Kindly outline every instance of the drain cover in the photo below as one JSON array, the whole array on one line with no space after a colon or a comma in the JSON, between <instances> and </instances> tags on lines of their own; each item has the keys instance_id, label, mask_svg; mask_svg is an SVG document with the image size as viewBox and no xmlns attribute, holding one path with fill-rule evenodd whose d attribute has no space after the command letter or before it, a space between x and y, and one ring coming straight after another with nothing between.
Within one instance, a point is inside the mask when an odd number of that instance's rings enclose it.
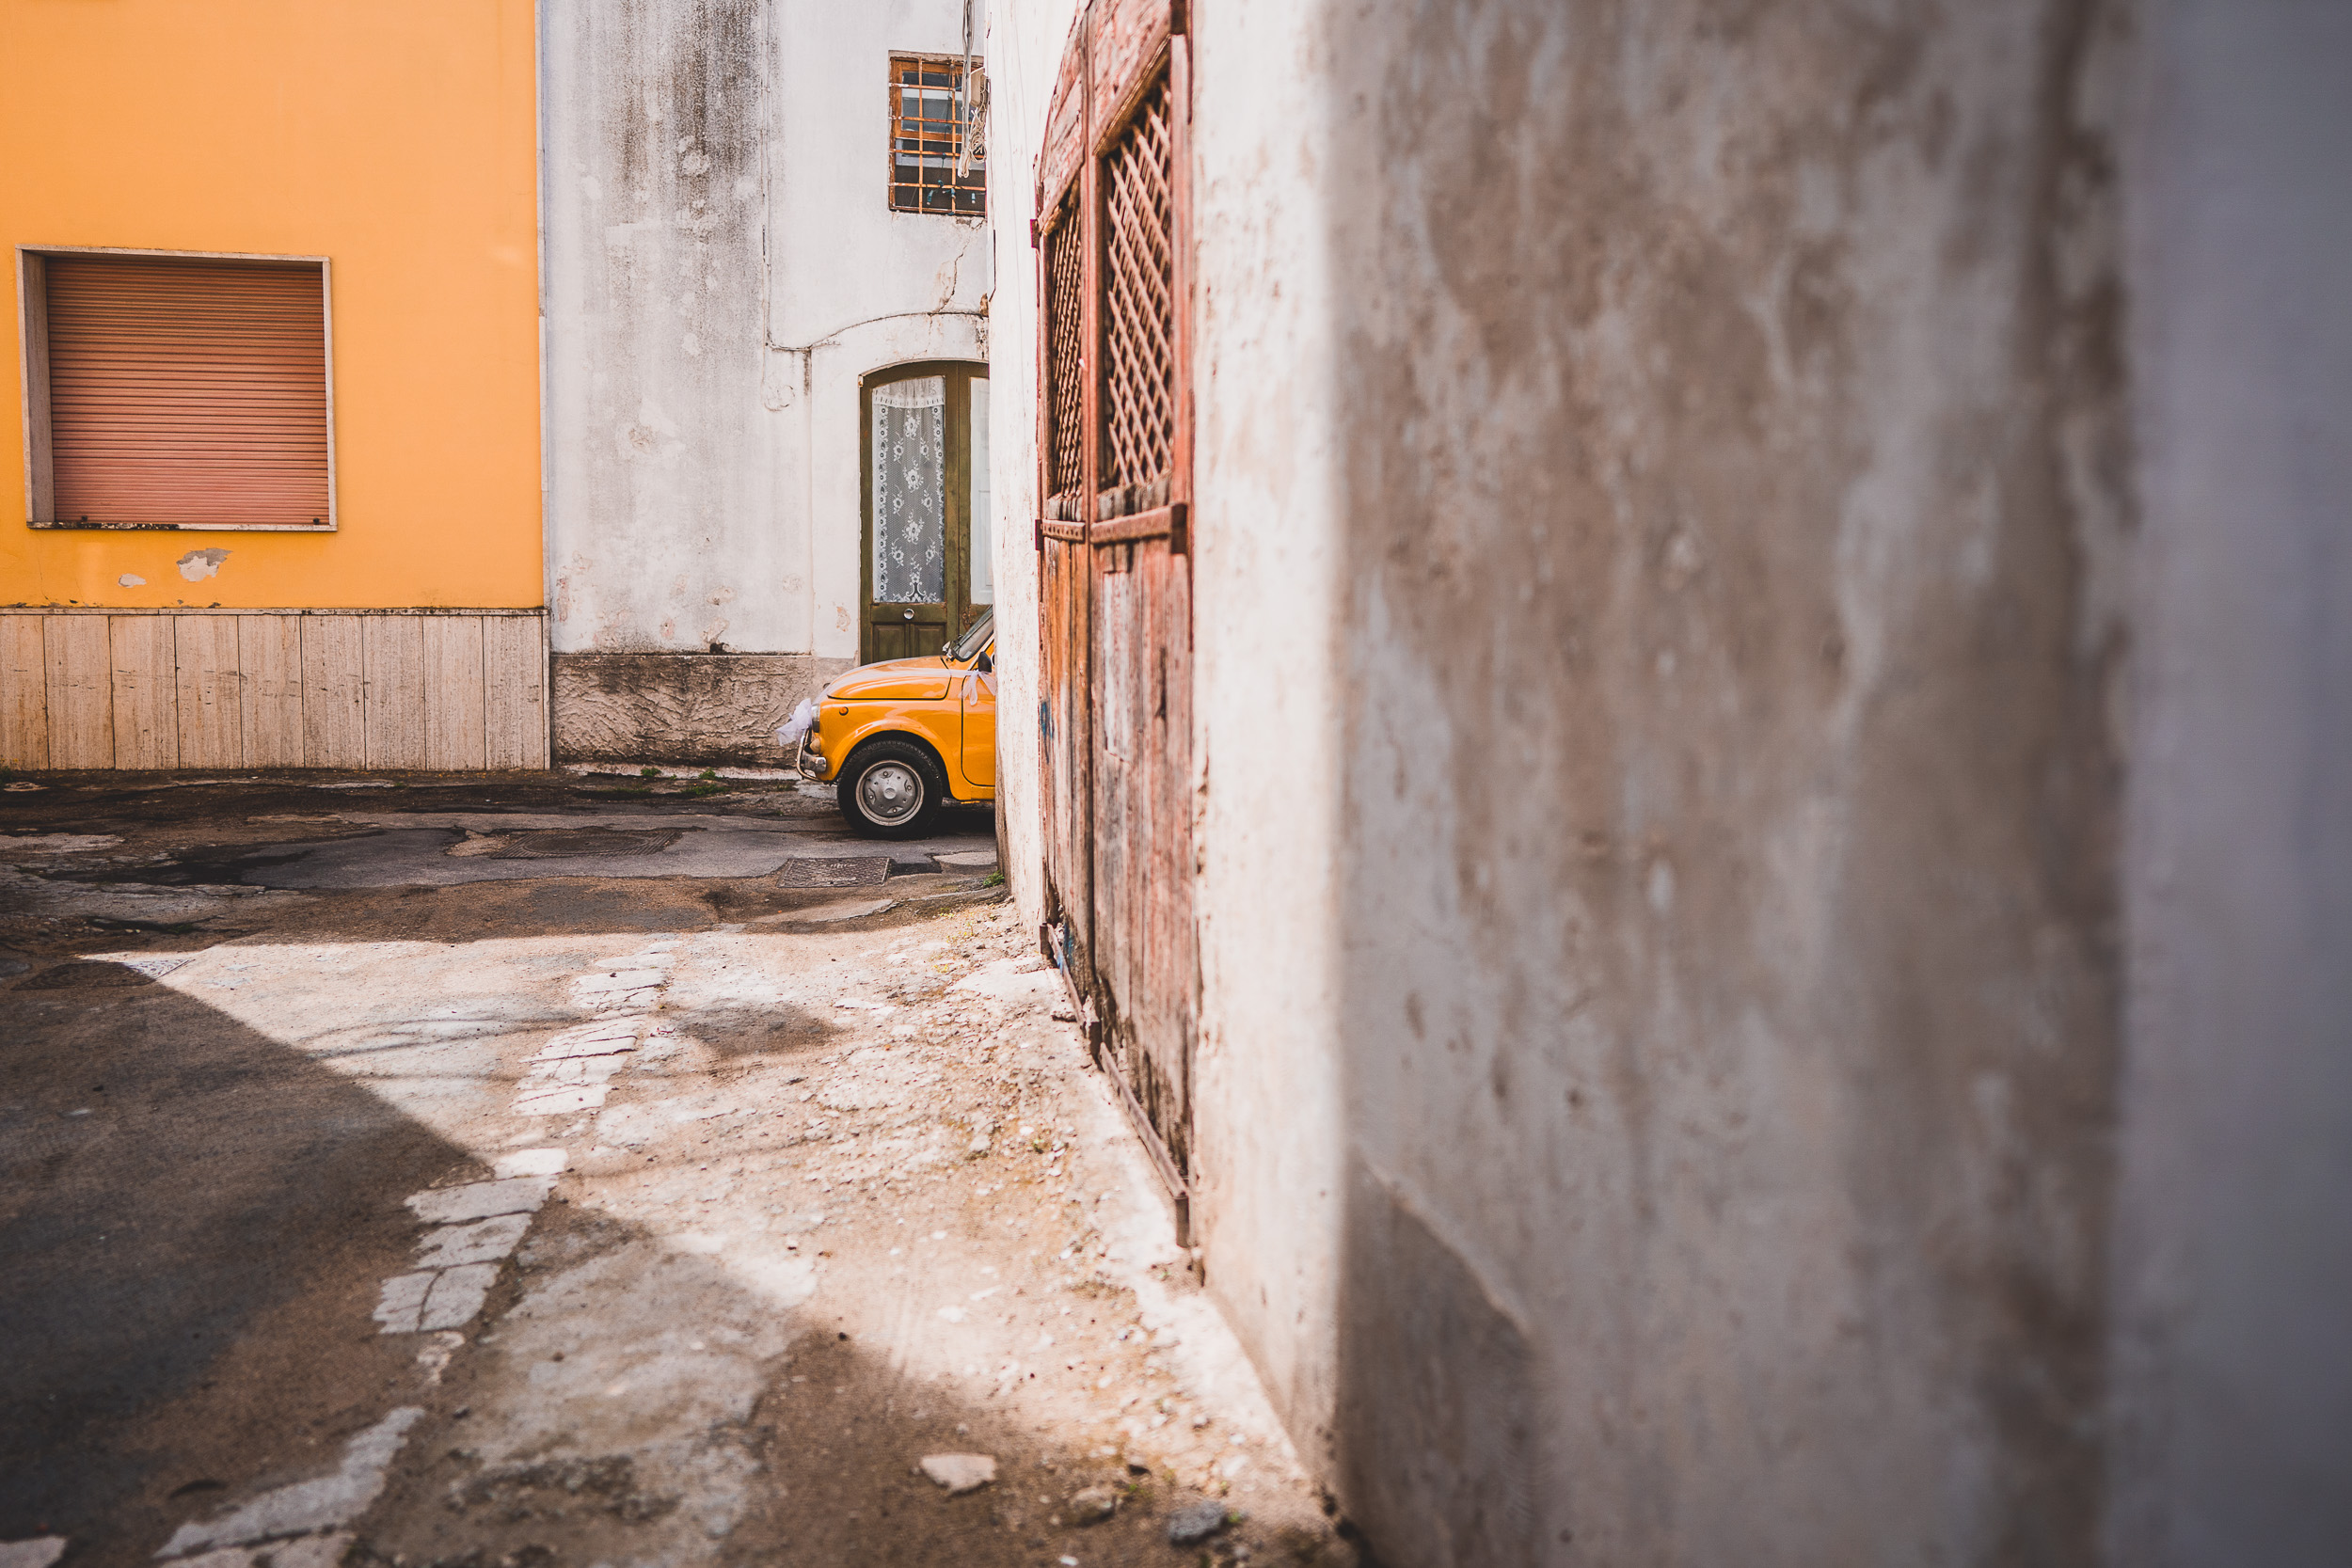
<instances>
[{"instance_id":1,"label":"drain cover","mask_svg":"<svg viewBox=\"0 0 2352 1568\"><path fill-rule=\"evenodd\" d=\"M829 888L881 885L885 880L890 869L889 856L799 859L787 860L774 878L779 886L789 888Z\"/></svg>"},{"instance_id":2,"label":"drain cover","mask_svg":"<svg viewBox=\"0 0 2352 1568\"><path fill-rule=\"evenodd\" d=\"M586 857L626 857L649 855L670 845L681 835L675 831L640 831L599 829L566 829L516 832L492 853L493 858L532 859Z\"/></svg>"}]
</instances>

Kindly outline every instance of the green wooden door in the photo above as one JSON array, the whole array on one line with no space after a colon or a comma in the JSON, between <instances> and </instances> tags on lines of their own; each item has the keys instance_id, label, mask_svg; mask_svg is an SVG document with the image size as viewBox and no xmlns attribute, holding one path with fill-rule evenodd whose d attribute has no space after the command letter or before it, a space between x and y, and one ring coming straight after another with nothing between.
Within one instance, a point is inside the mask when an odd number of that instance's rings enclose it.
<instances>
[{"instance_id":1,"label":"green wooden door","mask_svg":"<svg viewBox=\"0 0 2352 1568\"><path fill-rule=\"evenodd\" d=\"M993 597L987 562L987 381L984 366L959 362L930 362L891 368L866 378L862 388L862 661L933 655L977 620Z\"/></svg>"}]
</instances>

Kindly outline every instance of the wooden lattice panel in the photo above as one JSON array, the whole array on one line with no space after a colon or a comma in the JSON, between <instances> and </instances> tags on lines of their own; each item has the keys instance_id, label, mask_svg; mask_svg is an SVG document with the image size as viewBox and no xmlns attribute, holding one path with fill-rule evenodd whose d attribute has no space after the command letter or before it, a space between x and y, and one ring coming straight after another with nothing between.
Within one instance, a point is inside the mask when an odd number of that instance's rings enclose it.
<instances>
[{"instance_id":1,"label":"wooden lattice panel","mask_svg":"<svg viewBox=\"0 0 2352 1568\"><path fill-rule=\"evenodd\" d=\"M1074 520L1082 516L1075 504L1083 486L1084 364L1083 310L1084 269L1084 226L1079 220L1078 195L1074 187L1063 201L1057 220L1046 239L1047 314L1046 391L1048 399L1048 492L1051 497L1068 499L1072 505L1063 515Z\"/></svg>"},{"instance_id":2,"label":"wooden lattice panel","mask_svg":"<svg viewBox=\"0 0 2352 1568\"><path fill-rule=\"evenodd\" d=\"M1172 153L1167 75L1163 74L1148 92L1103 166L1105 225L1104 311L1104 363L1101 486L1107 488L1161 482L1171 470L1176 423Z\"/></svg>"}]
</instances>

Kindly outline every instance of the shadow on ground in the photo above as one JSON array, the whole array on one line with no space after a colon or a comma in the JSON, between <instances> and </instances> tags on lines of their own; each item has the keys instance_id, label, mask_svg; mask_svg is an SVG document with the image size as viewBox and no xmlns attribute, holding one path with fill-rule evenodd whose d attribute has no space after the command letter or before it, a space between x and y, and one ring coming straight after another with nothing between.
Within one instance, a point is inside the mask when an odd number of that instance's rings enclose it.
<instances>
[{"instance_id":1,"label":"shadow on ground","mask_svg":"<svg viewBox=\"0 0 2352 1568\"><path fill-rule=\"evenodd\" d=\"M418 1188L484 1179L488 1169L337 1072L120 965L79 962L64 985L14 985L7 1001L24 1026L0 1067L8 1185L0 1242L11 1262L0 1292L14 1354L0 1378L0 1540L60 1533L73 1542L68 1564L147 1562L176 1527L335 1468L345 1441L399 1405L423 1406L381 1499L359 1522L353 1561L467 1568L628 1559L844 1564L1025 1564L1076 1551L1087 1564L1189 1562L1165 1538L1173 1486L1106 1455L1082 1456L1007 1411L915 1378L824 1298L783 1307L712 1258L561 1200L545 1211L493 1295L478 1338L431 1376L416 1358L432 1336L381 1336L373 1318L379 1280L405 1269L419 1229L400 1200ZM996 1484L949 1497L914 1467L938 1450L993 1453L1001 1465ZM1075 1492L1112 1487L1120 1512L1083 1531L1064 1517ZM698 1033L727 1020L690 1016Z\"/></svg>"},{"instance_id":2,"label":"shadow on ground","mask_svg":"<svg viewBox=\"0 0 2352 1568\"><path fill-rule=\"evenodd\" d=\"M570 1178L501 1275L477 1335L441 1369L418 1360L433 1336L382 1336L373 1318L380 1281L408 1268L420 1228L401 1200L418 1189L483 1179L486 1166L339 1070L94 950L151 962L221 942L433 942L695 931L840 896L761 881L557 879L288 895L227 906L176 931L92 927L68 913L41 913L41 955L0 996L11 1024L0 1058L0 1305L10 1356L0 1371L0 1540L69 1536L67 1565L147 1563L177 1527L336 1468L348 1440L405 1404L423 1408L358 1534L354 1560L463 1568L631 1560L859 1564L1172 1563L1197 1560L1167 1543L1170 1479L1130 1472L1118 1454L1073 1450L1069 1433L907 1372L903 1357L824 1291L795 1307L714 1257L571 1202ZM678 1015L733 1072L751 1060L830 1050L834 1022L797 1009L733 1007ZM952 1497L914 1471L916 1459L942 1450L991 1452L1001 1466L995 1484ZM17 832L114 831L37 796L7 796L4 825ZM197 800L183 829L201 835L209 816L262 815L269 799ZM1114 1516L1081 1529L1069 1511L1073 1494L1101 1485L1118 1492ZM964 882L904 879L951 893Z\"/></svg>"},{"instance_id":3,"label":"shadow on ground","mask_svg":"<svg viewBox=\"0 0 2352 1568\"><path fill-rule=\"evenodd\" d=\"M350 1080L127 968L85 962L60 985L14 987L4 1005L11 1021L0 1070L0 1321L8 1324L0 1378L0 1540L62 1532L87 1543L75 1561L151 1554L171 1522L232 1485L332 1455L342 1437L381 1416L383 1388L405 1372L409 1354L375 1336L374 1281L404 1267L415 1232L400 1196L473 1166L467 1154L408 1120Z\"/></svg>"}]
</instances>

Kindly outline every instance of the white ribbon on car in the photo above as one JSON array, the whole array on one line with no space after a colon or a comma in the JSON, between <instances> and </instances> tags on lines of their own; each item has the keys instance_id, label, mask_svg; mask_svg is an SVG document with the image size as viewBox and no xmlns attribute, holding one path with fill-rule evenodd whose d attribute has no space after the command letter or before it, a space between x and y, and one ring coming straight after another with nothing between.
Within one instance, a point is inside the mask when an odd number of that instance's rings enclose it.
<instances>
[{"instance_id":1,"label":"white ribbon on car","mask_svg":"<svg viewBox=\"0 0 2352 1568\"><path fill-rule=\"evenodd\" d=\"M814 726L818 716L818 705L813 699L803 699L791 713L787 721L777 732L778 743L787 750L796 747Z\"/></svg>"}]
</instances>

